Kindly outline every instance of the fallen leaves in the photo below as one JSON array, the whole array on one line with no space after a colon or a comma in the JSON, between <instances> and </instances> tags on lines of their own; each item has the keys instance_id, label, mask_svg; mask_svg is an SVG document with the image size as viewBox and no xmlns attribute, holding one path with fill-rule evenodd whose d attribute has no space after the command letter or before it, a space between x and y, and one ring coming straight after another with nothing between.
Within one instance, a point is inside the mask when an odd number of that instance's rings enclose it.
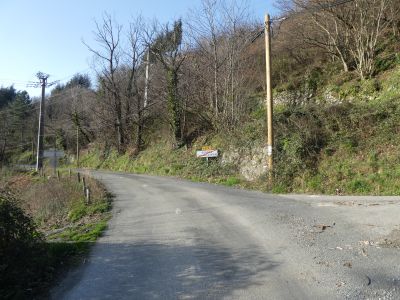
<instances>
[{"instance_id":1,"label":"fallen leaves","mask_svg":"<svg viewBox=\"0 0 400 300\"><path fill-rule=\"evenodd\" d=\"M350 262L346 262L342 265L349 268L352 268L352 263Z\"/></svg>"}]
</instances>

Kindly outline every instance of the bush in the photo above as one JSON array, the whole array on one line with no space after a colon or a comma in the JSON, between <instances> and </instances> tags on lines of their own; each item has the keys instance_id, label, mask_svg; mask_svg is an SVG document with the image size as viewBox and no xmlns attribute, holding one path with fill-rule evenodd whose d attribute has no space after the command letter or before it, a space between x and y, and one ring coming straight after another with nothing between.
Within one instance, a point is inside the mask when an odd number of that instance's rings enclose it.
<instances>
[{"instance_id":1,"label":"bush","mask_svg":"<svg viewBox=\"0 0 400 300\"><path fill-rule=\"evenodd\" d=\"M9 192L0 191L0 233L1 231L0 240L0 250L2 254L10 252L15 253L15 246L29 248L41 241L40 235L36 230L32 220L16 205L16 201Z\"/></svg>"},{"instance_id":2,"label":"bush","mask_svg":"<svg viewBox=\"0 0 400 300\"><path fill-rule=\"evenodd\" d=\"M25 215L21 208L16 205L16 200L10 193L0 190L0 298L4 299L11 298L28 298L31 291L35 288L40 278L46 275L46 270L42 268L42 260L46 259L46 249L41 235L38 233L32 220L29 216Z\"/></svg>"},{"instance_id":3,"label":"bush","mask_svg":"<svg viewBox=\"0 0 400 300\"><path fill-rule=\"evenodd\" d=\"M276 130L275 143L276 147L275 170L276 180L280 185L285 186L290 191L296 177L301 177L307 171L313 173L318 166L318 160L321 152L324 148L328 141L328 136L324 124L325 120L322 109L313 105L305 105L305 106L288 108L275 114Z\"/></svg>"}]
</instances>

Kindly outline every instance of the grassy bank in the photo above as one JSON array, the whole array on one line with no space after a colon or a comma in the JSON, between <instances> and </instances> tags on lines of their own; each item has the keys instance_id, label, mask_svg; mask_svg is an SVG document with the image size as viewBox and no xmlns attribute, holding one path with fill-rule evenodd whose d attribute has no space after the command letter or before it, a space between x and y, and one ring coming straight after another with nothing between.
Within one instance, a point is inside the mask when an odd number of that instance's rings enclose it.
<instances>
[{"instance_id":1,"label":"grassy bank","mask_svg":"<svg viewBox=\"0 0 400 300\"><path fill-rule=\"evenodd\" d=\"M149 174L163 176L175 176L195 181L201 181L231 185L238 182L236 166L232 164L221 164L219 159L210 159L208 163L205 159L200 159L196 157L196 149L201 148L200 144L206 143L214 147L219 148L220 143L216 137L209 137L208 140L200 140L189 149L183 148L176 150L170 150L166 141L161 141L153 144L137 156L133 157L128 154L120 155L114 149L106 150L96 147L86 153L81 159L80 166L90 168L129 172L141 174Z\"/></svg>"},{"instance_id":2,"label":"grassy bank","mask_svg":"<svg viewBox=\"0 0 400 300\"><path fill-rule=\"evenodd\" d=\"M310 193L376 195L400 195L400 161L398 155L400 147L400 68L396 68L371 79L362 81L358 80L338 77L323 85L317 91L314 101L304 105L291 107L287 106L281 107L276 115L275 124L277 131L276 141L277 157L276 184L274 188L275 192L303 192ZM332 103L324 102L327 91L337 100Z\"/></svg>"},{"instance_id":3,"label":"grassy bank","mask_svg":"<svg viewBox=\"0 0 400 300\"><path fill-rule=\"evenodd\" d=\"M1 251L0 299L29 299L41 297L46 298L48 290L58 277L70 266L81 262L92 244L101 234L106 227L111 204L110 197L101 184L87 177L86 182L91 191L91 198L89 203L84 199L82 182L78 182L75 175L70 178L68 174L61 174L61 178L39 176L34 174L18 173L3 170L0 186L0 194L2 219L0 228L4 233L18 230L9 236L13 237L2 241Z\"/></svg>"},{"instance_id":4,"label":"grassy bank","mask_svg":"<svg viewBox=\"0 0 400 300\"><path fill-rule=\"evenodd\" d=\"M206 145L220 150L221 156L233 149L240 153L262 146L264 140L265 124L265 114L262 103L249 115L248 120L234 130L226 132L215 132L199 137L190 148L170 150L165 140L155 139L147 145L146 149L137 156L119 155L114 150L93 146L85 152L80 164L85 167L159 175L177 176L197 181L205 181L230 185L237 185L280 193L290 192L363 195L400 195L400 160L398 155L400 148L400 68L395 68L372 79L361 81L357 79L336 77L325 83L316 82L315 97L303 104L283 103L275 105L274 125L275 129L275 159L274 182L272 188L266 185L265 175L252 182L247 182L239 172L240 157L235 161L228 163L222 157L210 161L209 165L203 160L195 157L195 151ZM332 102L327 101L326 93L336 100Z\"/></svg>"}]
</instances>

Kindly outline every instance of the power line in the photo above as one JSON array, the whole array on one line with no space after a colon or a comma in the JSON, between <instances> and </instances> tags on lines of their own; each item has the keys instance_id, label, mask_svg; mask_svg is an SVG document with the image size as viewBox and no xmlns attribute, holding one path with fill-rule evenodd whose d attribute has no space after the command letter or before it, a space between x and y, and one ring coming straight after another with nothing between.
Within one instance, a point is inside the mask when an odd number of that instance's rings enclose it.
<instances>
[{"instance_id":1,"label":"power line","mask_svg":"<svg viewBox=\"0 0 400 300\"><path fill-rule=\"evenodd\" d=\"M9 82L13 84L27 84L32 82L30 81L18 80L14 79L4 78L0 78L0 82Z\"/></svg>"},{"instance_id":2,"label":"power line","mask_svg":"<svg viewBox=\"0 0 400 300\"><path fill-rule=\"evenodd\" d=\"M346 4L352 2L356 1L354 0L339 0L329 3L328 2L322 3L318 3L314 5L307 6L305 5L303 6L297 5L303 10L299 11L291 11L292 15L296 15L301 14L312 12L316 12L327 9L332 8ZM287 19L289 17L279 17L271 18L271 22L279 22Z\"/></svg>"},{"instance_id":3,"label":"power line","mask_svg":"<svg viewBox=\"0 0 400 300\"><path fill-rule=\"evenodd\" d=\"M0 78L0 86L7 85L11 84L11 86L16 86L33 87L31 86L37 84L37 82L28 80L15 79L11 78ZM84 74L90 70L90 68L86 68L86 69L79 71L78 71L73 74L71 74L60 79L58 82L62 82L72 78L73 77L77 74Z\"/></svg>"},{"instance_id":4,"label":"power line","mask_svg":"<svg viewBox=\"0 0 400 300\"><path fill-rule=\"evenodd\" d=\"M47 101L51 101L47 103L47 107L55 105L60 104L65 101L71 99L71 96L63 95L52 95L54 96L47 97ZM85 91L81 91L80 95L84 95L82 96L89 95L94 95L95 93L94 91L88 90L83 90ZM31 109L34 110L32 111L39 109L39 107L35 107ZM53 99L55 100L52 100Z\"/></svg>"},{"instance_id":5,"label":"power line","mask_svg":"<svg viewBox=\"0 0 400 300\"><path fill-rule=\"evenodd\" d=\"M300 7L303 9L300 11L292 11L290 15L291 16L286 16L274 17L270 19L271 24L274 23L280 23L286 20L291 17L312 12L316 12L339 6L352 2L356 1L354 0L338 0L331 3L321 4L314 5L309 7ZM263 28L259 30L255 36L251 39L251 43L252 43L264 34L264 26Z\"/></svg>"},{"instance_id":6,"label":"power line","mask_svg":"<svg viewBox=\"0 0 400 300\"><path fill-rule=\"evenodd\" d=\"M78 74L82 74L85 73L90 70L90 68L86 68L86 69L76 72L73 74L65 77L61 79L60 80L60 81L64 81L73 77Z\"/></svg>"},{"instance_id":7,"label":"power line","mask_svg":"<svg viewBox=\"0 0 400 300\"><path fill-rule=\"evenodd\" d=\"M63 95L54 95L47 97L46 100L51 102L47 102L46 106L48 107L60 104L64 101L71 99L71 96ZM32 112L36 111L41 108L39 107L41 106L34 106L35 103L30 103L28 104L23 104L22 108L23 107L27 108L27 112ZM81 90L79 94L83 96L88 95L94 95L96 91L88 90ZM63 91L68 91L73 89L73 87L65 90ZM4 109L0 112L4 112L5 110Z\"/></svg>"},{"instance_id":8,"label":"power line","mask_svg":"<svg viewBox=\"0 0 400 300\"><path fill-rule=\"evenodd\" d=\"M331 8L346 4L352 2L356 1L354 0L339 0L332 3L320 4L315 5L314 9L317 10L319 10ZM312 9L313 9L312 5L311 8Z\"/></svg>"}]
</instances>

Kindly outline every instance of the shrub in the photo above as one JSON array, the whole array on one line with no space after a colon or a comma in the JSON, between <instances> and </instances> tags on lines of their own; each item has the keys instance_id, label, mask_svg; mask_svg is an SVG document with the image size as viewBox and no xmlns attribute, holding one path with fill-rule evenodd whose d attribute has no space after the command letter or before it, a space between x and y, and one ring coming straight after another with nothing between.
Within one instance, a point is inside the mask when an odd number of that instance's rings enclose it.
<instances>
[{"instance_id":1,"label":"shrub","mask_svg":"<svg viewBox=\"0 0 400 300\"><path fill-rule=\"evenodd\" d=\"M29 216L25 215L21 208L16 205L16 200L10 193L0 190L0 298L27 298L31 290L36 286L39 279L46 275L46 270L41 268L42 264L41 261L46 258L46 249L43 242L42 236L38 233L32 220Z\"/></svg>"}]
</instances>

